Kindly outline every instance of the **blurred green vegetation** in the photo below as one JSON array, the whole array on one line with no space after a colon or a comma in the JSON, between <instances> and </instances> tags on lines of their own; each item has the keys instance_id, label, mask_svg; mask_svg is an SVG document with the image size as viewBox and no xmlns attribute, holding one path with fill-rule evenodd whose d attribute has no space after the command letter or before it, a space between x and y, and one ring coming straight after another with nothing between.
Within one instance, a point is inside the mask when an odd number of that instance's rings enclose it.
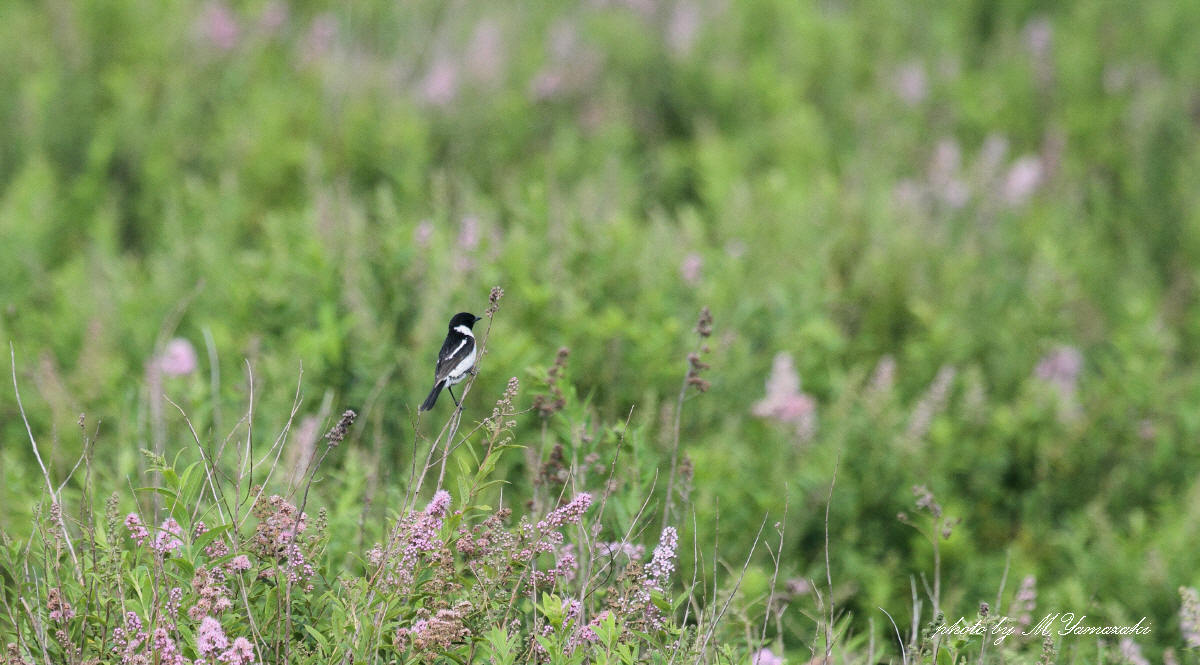
<instances>
[{"instance_id":1,"label":"blurred green vegetation","mask_svg":"<svg viewBox=\"0 0 1200 665\"><path fill-rule=\"evenodd\" d=\"M1200 366L1200 39L1200 3L990 3L603 1L503 8L483 3L17 1L0 6L0 339L13 342L24 407L55 479L64 480L80 452L79 413L99 432L95 472L122 489L138 474L139 450L163 440L168 453L195 453L179 412L149 397L148 370L169 339L186 338L200 357L196 373L164 377L163 392L182 407L206 441L222 441L244 415L254 372L254 443L264 451L287 422L302 367L300 420L326 409L361 408L364 427L319 493L353 547L364 496L381 517L408 474L414 417L450 314L483 310L492 284L506 290L467 416L483 418L511 375L523 380L525 403L562 345L571 350L566 377L579 402L547 423L525 416L530 450L609 443L632 409L630 445L649 490L657 468L665 477L674 404L701 306L714 312L709 393L685 402L680 446L695 472L684 540L712 550L738 568L765 513L787 517L780 576L824 578L824 499L839 463L829 525L836 599L863 629L879 605L904 615L912 578L932 574L932 548L895 515L912 509L912 485L927 485L961 526L942 545L943 605L952 616L973 616L980 600L993 601L1008 560L1008 597L1025 574L1037 575L1039 608L1155 625L1148 649L1179 646L1178 586L1200 584ZM41 483L14 394L0 390L1 527L25 530ZM817 412L813 434L752 414L777 353L788 353ZM765 594L771 562L760 548L743 595ZM507 470L515 497L528 496L532 458ZM875 371L885 357L894 360L893 382ZM794 642L811 626L790 618Z\"/></svg>"}]
</instances>

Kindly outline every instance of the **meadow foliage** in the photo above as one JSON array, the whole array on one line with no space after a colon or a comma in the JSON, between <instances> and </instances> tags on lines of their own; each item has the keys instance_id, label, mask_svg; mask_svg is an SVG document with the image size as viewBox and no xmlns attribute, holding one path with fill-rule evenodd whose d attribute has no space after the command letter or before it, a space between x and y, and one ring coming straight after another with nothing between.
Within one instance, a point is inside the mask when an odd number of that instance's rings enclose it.
<instances>
[{"instance_id":1,"label":"meadow foliage","mask_svg":"<svg viewBox=\"0 0 1200 665\"><path fill-rule=\"evenodd\" d=\"M695 662L1198 662L1200 498L1200 297L1200 125L1200 5L1156 0L1132 4L590 0L525 7L431 1L0 2L0 340L9 343L11 390L0 391L0 644L5 662ZM417 414L448 315L487 312L486 351L463 404ZM1093 625L1152 624L1145 636L936 637L959 618L987 627L1032 626L1054 611L1086 614Z\"/></svg>"}]
</instances>

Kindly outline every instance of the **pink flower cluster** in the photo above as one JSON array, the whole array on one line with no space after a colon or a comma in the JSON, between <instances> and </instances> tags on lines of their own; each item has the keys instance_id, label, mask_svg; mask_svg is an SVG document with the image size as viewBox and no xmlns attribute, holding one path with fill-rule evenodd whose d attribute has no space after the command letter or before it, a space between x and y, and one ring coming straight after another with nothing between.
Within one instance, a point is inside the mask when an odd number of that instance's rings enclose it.
<instances>
[{"instance_id":1,"label":"pink flower cluster","mask_svg":"<svg viewBox=\"0 0 1200 665\"><path fill-rule=\"evenodd\" d=\"M783 665L784 661L782 657L776 655L768 648L762 648L754 653L751 659L751 665Z\"/></svg>"},{"instance_id":2,"label":"pink flower cluster","mask_svg":"<svg viewBox=\"0 0 1200 665\"><path fill-rule=\"evenodd\" d=\"M279 571L285 573L289 583L303 585L306 591L312 591L313 585L309 581L315 574L315 570L310 562L308 562L297 545L291 544L288 549L286 560L286 566L280 566Z\"/></svg>"},{"instance_id":3,"label":"pink flower cluster","mask_svg":"<svg viewBox=\"0 0 1200 665\"><path fill-rule=\"evenodd\" d=\"M690 286L696 286L700 281L702 276L703 260L702 256L698 253L692 252L685 256L680 265L680 273L684 282Z\"/></svg>"},{"instance_id":4,"label":"pink flower cluster","mask_svg":"<svg viewBox=\"0 0 1200 665\"><path fill-rule=\"evenodd\" d=\"M302 584L306 590L312 589L308 582L315 574L314 568L307 560L297 541L298 535L307 529L307 515L300 512L297 507L278 495L273 495L269 498L256 500L253 513L259 520L248 549L263 559L274 559L280 562L277 566L264 568L258 576L268 578L277 574L285 577L292 584Z\"/></svg>"},{"instance_id":5,"label":"pink flower cluster","mask_svg":"<svg viewBox=\"0 0 1200 665\"><path fill-rule=\"evenodd\" d=\"M446 490L438 490L427 505L422 515L418 518L411 535L408 547L405 553L405 559L411 558L415 563L415 558L419 552L427 552L438 548L440 542L438 535L451 502L451 495Z\"/></svg>"},{"instance_id":6,"label":"pink flower cluster","mask_svg":"<svg viewBox=\"0 0 1200 665\"><path fill-rule=\"evenodd\" d=\"M577 524L592 503L592 496L588 493L584 492L579 494L570 502L553 510L544 520L538 522L537 528L541 530L556 529L568 524Z\"/></svg>"},{"instance_id":7,"label":"pink flower cluster","mask_svg":"<svg viewBox=\"0 0 1200 665\"><path fill-rule=\"evenodd\" d=\"M913 60L905 63L898 67L894 72L891 83L895 93L907 106L916 106L920 104L927 98L929 91L929 82L925 67L920 61Z\"/></svg>"},{"instance_id":8,"label":"pink flower cluster","mask_svg":"<svg viewBox=\"0 0 1200 665\"><path fill-rule=\"evenodd\" d=\"M197 354L192 344L184 339L176 338L168 342L162 353L156 360L157 367L165 376L183 376L195 372L197 368Z\"/></svg>"},{"instance_id":9,"label":"pink flower cluster","mask_svg":"<svg viewBox=\"0 0 1200 665\"><path fill-rule=\"evenodd\" d=\"M53 621L65 622L74 617L75 613L72 607L63 597L59 588L51 587L48 592L47 608L49 611L49 618Z\"/></svg>"},{"instance_id":10,"label":"pink flower cluster","mask_svg":"<svg viewBox=\"0 0 1200 665\"><path fill-rule=\"evenodd\" d=\"M150 545L153 550L161 554L170 554L184 545L181 539L183 532L182 527L171 517L164 520ZM137 514L131 512L126 517L124 522L130 537L139 547L151 536L150 532Z\"/></svg>"},{"instance_id":11,"label":"pink flower cluster","mask_svg":"<svg viewBox=\"0 0 1200 665\"><path fill-rule=\"evenodd\" d=\"M172 518L168 517L162 524L159 532L156 536L152 544L152 548L159 553L167 554L171 553L183 546L181 538L183 531L180 525Z\"/></svg>"},{"instance_id":12,"label":"pink flower cluster","mask_svg":"<svg viewBox=\"0 0 1200 665\"><path fill-rule=\"evenodd\" d=\"M950 365L942 365L926 392L913 408L906 433L909 440L916 441L924 438L936 417L945 410L952 386L957 375L957 369Z\"/></svg>"},{"instance_id":13,"label":"pink flower cluster","mask_svg":"<svg viewBox=\"0 0 1200 665\"><path fill-rule=\"evenodd\" d=\"M1083 367L1083 354L1077 349L1070 346L1058 346L1042 358L1035 369L1035 374L1038 378L1051 384L1063 392L1073 392Z\"/></svg>"},{"instance_id":14,"label":"pink flower cluster","mask_svg":"<svg viewBox=\"0 0 1200 665\"><path fill-rule=\"evenodd\" d=\"M405 590L410 588L414 579L414 572L422 553L434 552L442 549L444 544L439 536L445 517L448 513L452 497L446 490L438 490L422 512L407 515L400 519L393 533L393 542L403 543L402 548L393 549L377 544L367 553L367 559L372 565L390 567L384 579L386 584Z\"/></svg>"},{"instance_id":15,"label":"pink flower cluster","mask_svg":"<svg viewBox=\"0 0 1200 665\"><path fill-rule=\"evenodd\" d=\"M659 543L655 548L650 563L646 566L641 588L638 594L639 601L646 607L646 621L649 626L656 629L662 626L665 618L652 601L652 592L666 593L670 575L674 572L678 543L678 534L674 527L668 526L663 529Z\"/></svg>"},{"instance_id":16,"label":"pink flower cluster","mask_svg":"<svg viewBox=\"0 0 1200 665\"><path fill-rule=\"evenodd\" d=\"M130 537L140 546L150 535L148 529L146 528L137 514L131 512L126 517L124 522Z\"/></svg>"},{"instance_id":17,"label":"pink flower cluster","mask_svg":"<svg viewBox=\"0 0 1200 665\"><path fill-rule=\"evenodd\" d=\"M218 651L228 646L228 640L219 621L211 616L205 616L201 621L200 626L196 634L196 648L202 655L209 656L216 655Z\"/></svg>"},{"instance_id":18,"label":"pink flower cluster","mask_svg":"<svg viewBox=\"0 0 1200 665\"><path fill-rule=\"evenodd\" d=\"M252 665L255 661L255 656L252 643L245 637L235 638L230 648L220 655L219 660L230 665Z\"/></svg>"},{"instance_id":19,"label":"pink flower cluster","mask_svg":"<svg viewBox=\"0 0 1200 665\"><path fill-rule=\"evenodd\" d=\"M559 581L570 581L576 574L578 565L574 556L569 553L563 553L556 563L555 567L547 571L535 570L531 576L532 583L536 588L552 587Z\"/></svg>"},{"instance_id":20,"label":"pink flower cluster","mask_svg":"<svg viewBox=\"0 0 1200 665\"><path fill-rule=\"evenodd\" d=\"M563 625L570 633L566 645L569 651L573 651L588 644L600 640L596 630L612 613L608 610L601 611L585 624L581 622L583 614L583 606L580 601L572 598L563 598Z\"/></svg>"},{"instance_id":21,"label":"pink flower cluster","mask_svg":"<svg viewBox=\"0 0 1200 665\"><path fill-rule=\"evenodd\" d=\"M585 625L580 627L576 635L581 641L592 642L599 640L599 636L594 630L600 626L602 622L610 616L611 612L607 610L603 610L595 616Z\"/></svg>"},{"instance_id":22,"label":"pink flower cluster","mask_svg":"<svg viewBox=\"0 0 1200 665\"><path fill-rule=\"evenodd\" d=\"M298 535L307 529L307 514L301 514L297 507L278 495L273 495L265 500L261 499L256 502L253 513L259 520L250 548L253 551L264 557L283 557L287 555L288 546Z\"/></svg>"},{"instance_id":23,"label":"pink flower cluster","mask_svg":"<svg viewBox=\"0 0 1200 665\"><path fill-rule=\"evenodd\" d=\"M1077 348L1070 346L1059 346L1047 353L1038 363L1034 371L1035 377L1049 387L1057 397L1058 416L1061 422L1068 423L1076 420L1083 414L1078 398L1078 382L1084 366L1084 357Z\"/></svg>"},{"instance_id":24,"label":"pink flower cluster","mask_svg":"<svg viewBox=\"0 0 1200 665\"><path fill-rule=\"evenodd\" d=\"M1008 164L1009 142L1004 136L993 134L984 141L973 164L964 164L962 148L956 140L949 138L940 139L933 148L924 180L911 179L901 182L895 189L895 197L899 202L924 214L958 210L974 201L988 211L995 208L1017 209L1025 205L1048 183L1059 160L1061 141L1049 136L1040 153L1023 155ZM920 103L926 94L926 77L920 65L909 65L897 72L895 85L900 96L909 104Z\"/></svg>"},{"instance_id":25,"label":"pink flower cluster","mask_svg":"<svg viewBox=\"0 0 1200 665\"><path fill-rule=\"evenodd\" d=\"M1032 575L1027 575L1022 582L1015 597L1013 610L1018 613L1017 623L1023 630L1032 624L1033 614L1036 608L1037 591L1036 584L1036 577Z\"/></svg>"},{"instance_id":26,"label":"pink flower cluster","mask_svg":"<svg viewBox=\"0 0 1200 665\"><path fill-rule=\"evenodd\" d=\"M154 630L151 645L158 663L165 665L188 665L189 661L183 656L174 640L170 637L170 632L166 627L160 626Z\"/></svg>"},{"instance_id":27,"label":"pink flower cluster","mask_svg":"<svg viewBox=\"0 0 1200 665\"><path fill-rule=\"evenodd\" d=\"M1194 587L1180 587L1179 591L1182 603L1179 613L1180 619L1180 628L1187 648L1191 649L1200 648L1200 593Z\"/></svg>"},{"instance_id":28,"label":"pink flower cluster","mask_svg":"<svg viewBox=\"0 0 1200 665\"><path fill-rule=\"evenodd\" d=\"M633 544L626 542L601 542L596 544L595 548L596 556L607 559L622 556L630 560L640 560L644 557L645 551L645 546L638 544Z\"/></svg>"},{"instance_id":29,"label":"pink flower cluster","mask_svg":"<svg viewBox=\"0 0 1200 665\"><path fill-rule=\"evenodd\" d=\"M159 663L163 665L191 665L191 661L184 657L171 634L175 627L172 621L164 621L150 633L146 629L139 615L134 612L126 612L124 624L113 630L112 639L113 643L112 654L120 656L120 662L124 665L143 663Z\"/></svg>"},{"instance_id":30,"label":"pink flower cluster","mask_svg":"<svg viewBox=\"0 0 1200 665\"><path fill-rule=\"evenodd\" d=\"M169 592L166 604L166 608L169 619L173 620L177 619L179 610L182 603L183 591L181 587L173 587Z\"/></svg>"},{"instance_id":31,"label":"pink flower cluster","mask_svg":"<svg viewBox=\"0 0 1200 665\"><path fill-rule=\"evenodd\" d=\"M792 357L789 353L781 352L775 356L771 373L766 382L766 396L753 406L752 413L756 416L794 425L797 436L802 441L808 441L814 436L817 424L816 401L813 397L801 391L800 379L796 371Z\"/></svg>"},{"instance_id":32,"label":"pink flower cluster","mask_svg":"<svg viewBox=\"0 0 1200 665\"><path fill-rule=\"evenodd\" d=\"M221 51L230 51L237 46L241 32L237 17L229 6L221 2L210 2L205 8L203 15L199 18L199 28L205 41Z\"/></svg>"},{"instance_id":33,"label":"pink flower cluster","mask_svg":"<svg viewBox=\"0 0 1200 665\"><path fill-rule=\"evenodd\" d=\"M231 608L232 604L226 584L225 574L218 565L211 568L204 566L198 566L195 571L192 582L193 590L198 597L196 602L187 612L194 621L210 614L219 614Z\"/></svg>"},{"instance_id":34,"label":"pink flower cluster","mask_svg":"<svg viewBox=\"0 0 1200 665\"><path fill-rule=\"evenodd\" d=\"M223 540L217 539L212 542L204 548L204 554L210 558L219 558L228 554L229 550L228 546Z\"/></svg>"},{"instance_id":35,"label":"pink flower cluster","mask_svg":"<svg viewBox=\"0 0 1200 665\"><path fill-rule=\"evenodd\" d=\"M408 628L398 628L393 642L398 649L402 649L410 645L418 651L428 651L448 648L453 644L469 637L471 633L464 623L464 619L470 611L470 603L461 602L452 608L443 608L427 618L418 619Z\"/></svg>"},{"instance_id":36,"label":"pink flower cluster","mask_svg":"<svg viewBox=\"0 0 1200 665\"><path fill-rule=\"evenodd\" d=\"M553 510L543 519L534 524L523 520L520 526L520 537L522 546L512 558L518 561L531 561L540 554L551 552L563 543L563 534L557 530L567 525L580 523L583 515L592 503L592 496L585 492L579 494L571 501Z\"/></svg>"},{"instance_id":37,"label":"pink flower cluster","mask_svg":"<svg viewBox=\"0 0 1200 665\"><path fill-rule=\"evenodd\" d=\"M113 644L113 653L122 655L122 663L130 663L137 656L141 646L148 641L149 635L145 630L141 619L136 612L126 612L124 625L114 629L112 634Z\"/></svg>"},{"instance_id":38,"label":"pink flower cluster","mask_svg":"<svg viewBox=\"0 0 1200 665\"><path fill-rule=\"evenodd\" d=\"M646 569L647 575L646 582L649 587L660 591L664 590L665 583L676 568L674 562L677 554L678 534L674 527L668 526L663 529L659 543L654 550L652 559Z\"/></svg>"},{"instance_id":39,"label":"pink flower cluster","mask_svg":"<svg viewBox=\"0 0 1200 665\"><path fill-rule=\"evenodd\" d=\"M867 386L867 398L869 402L876 403L885 398L891 393L895 385L897 364L895 358L890 355L884 355L878 361Z\"/></svg>"},{"instance_id":40,"label":"pink flower cluster","mask_svg":"<svg viewBox=\"0 0 1200 665\"><path fill-rule=\"evenodd\" d=\"M446 514L451 502L451 496L447 490L438 490L427 505L424 512L428 515L441 520Z\"/></svg>"},{"instance_id":41,"label":"pink flower cluster","mask_svg":"<svg viewBox=\"0 0 1200 665\"><path fill-rule=\"evenodd\" d=\"M1124 662L1130 665L1150 665L1150 661L1143 655L1140 647L1136 642L1129 638L1123 638L1118 645Z\"/></svg>"},{"instance_id":42,"label":"pink flower cluster","mask_svg":"<svg viewBox=\"0 0 1200 665\"><path fill-rule=\"evenodd\" d=\"M196 635L196 648L201 655L229 665L251 665L256 662L253 645L248 639L241 637L235 638L231 644L219 621L211 616L207 616L202 619L200 627Z\"/></svg>"}]
</instances>

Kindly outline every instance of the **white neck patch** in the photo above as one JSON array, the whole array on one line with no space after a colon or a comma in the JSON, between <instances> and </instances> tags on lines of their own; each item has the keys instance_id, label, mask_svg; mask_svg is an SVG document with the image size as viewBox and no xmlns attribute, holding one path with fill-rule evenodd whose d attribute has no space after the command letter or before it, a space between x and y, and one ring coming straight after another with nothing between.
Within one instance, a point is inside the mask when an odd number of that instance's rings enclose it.
<instances>
[{"instance_id":1,"label":"white neck patch","mask_svg":"<svg viewBox=\"0 0 1200 665\"><path fill-rule=\"evenodd\" d=\"M469 337L474 337L473 333L471 329L464 325L459 325L454 328L454 330L460 333Z\"/></svg>"}]
</instances>

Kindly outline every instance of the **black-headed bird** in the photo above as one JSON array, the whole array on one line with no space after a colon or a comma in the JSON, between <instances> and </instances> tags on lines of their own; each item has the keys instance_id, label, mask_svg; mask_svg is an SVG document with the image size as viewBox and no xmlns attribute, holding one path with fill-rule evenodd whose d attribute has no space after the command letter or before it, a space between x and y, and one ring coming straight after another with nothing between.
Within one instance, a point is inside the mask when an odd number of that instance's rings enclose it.
<instances>
[{"instance_id":1,"label":"black-headed bird","mask_svg":"<svg viewBox=\"0 0 1200 665\"><path fill-rule=\"evenodd\" d=\"M482 318L466 312L461 312L452 317L449 323L447 335L439 353L435 371L435 379L433 387L427 398L420 407L420 411L428 411L433 408L442 389L447 388L458 407L459 403L452 390L452 386L463 381L473 369L477 359L475 338L472 329L474 324Z\"/></svg>"}]
</instances>

